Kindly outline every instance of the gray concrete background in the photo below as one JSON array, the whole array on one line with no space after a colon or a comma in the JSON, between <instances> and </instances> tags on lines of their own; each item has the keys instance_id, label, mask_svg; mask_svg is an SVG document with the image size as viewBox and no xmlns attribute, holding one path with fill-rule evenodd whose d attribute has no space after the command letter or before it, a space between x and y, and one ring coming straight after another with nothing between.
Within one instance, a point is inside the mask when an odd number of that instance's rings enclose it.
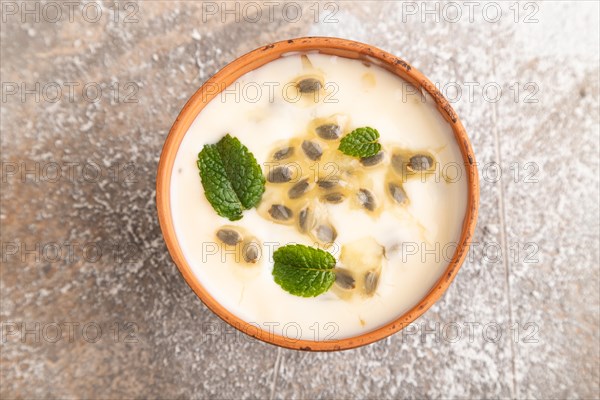
<instances>
[{"instance_id":1,"label":"gray concrete background","mask_svg":"<svg viewBox=\"0 0 600 400\"><path fill-rule=\"evenodd\" d=\"M1 2L1 139L2 183L0 212L2 251L0 316L2 323L0 398L298 398L599 398L599 101L599 11L597 2L437 3L439 13L427 14L436 4L364 1L302 2L300 18L293 22L298 3L271 6L261 1L262 14L255 23L252 7L240 2L237 14L225 14L221 3L151 1L89 4L75 1L73 8L61 2ZM155 173L160 151L171 124L188 97L211 75L243 53L276 40L307 35L339 36L369 43L404 58L440 85L454 105L472 140L481 174L481 205L473 252L444 297L407 330L370 346L340 353L314 354L284 350L244 337L221 322L192 294L170 259L161 236L155 210ZM498 4L503 14L496 20ZM96 100L98 84L103 94Z\"/></svg>"}]
</instances>

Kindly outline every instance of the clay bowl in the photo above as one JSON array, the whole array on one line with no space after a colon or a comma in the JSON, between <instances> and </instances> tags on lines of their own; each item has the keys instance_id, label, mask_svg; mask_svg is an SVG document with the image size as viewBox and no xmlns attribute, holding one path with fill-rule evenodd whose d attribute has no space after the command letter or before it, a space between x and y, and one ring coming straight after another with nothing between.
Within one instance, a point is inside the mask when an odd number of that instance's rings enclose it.
<instances>
[{"instance_id":1,"label":"clay bowl","mask_svg":"<svg viewBox=\"0 0 600 400\"><path fill-rule=\"evenodd\" d=\"M187 283L208 308L229 324L243 332L260 340L287 348L312 351L332 351L349 349L375 342L401 330L420 316L439 299L452 282L465 258L476 224L479 196L478 174L472 148L464 128L457 115L448 102L434 85L420 72L407 62L393 55L369 45L344 39L321 37L307 37L277 42L254 50L230 63L208 80L189 100L183 108L171 129L163 148L157 172L157 208L161 229L170 254ZM361 60L381 66L419 88L428 92L436 102L438 110L451 126L463 157L468 179L468 203L461 234L455 253L440 278L418 304L395 320L373 331L354 337L328 341L293 340L261 329L238 318L216 301L196 278L184 257L175 234L171 212L170 191L171 175L176 154L183 137L196 117L208 103L229 85L244 74L280 57L285 53L316 51L326 54Z\"/></svg>"}]
</instances>

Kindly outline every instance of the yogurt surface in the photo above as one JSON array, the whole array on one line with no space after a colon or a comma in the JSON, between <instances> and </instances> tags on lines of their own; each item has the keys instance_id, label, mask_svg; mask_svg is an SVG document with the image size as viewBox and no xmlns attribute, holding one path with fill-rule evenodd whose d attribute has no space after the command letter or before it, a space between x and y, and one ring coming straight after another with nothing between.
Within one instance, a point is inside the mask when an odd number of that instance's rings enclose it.
<instances>
[{"instance_id":1,"label":"yogurt surface","mask_svg":"<svg viewBox=\"0 0 600 400\"><path fill-rule=\"evenodd\" d=\"M171 209L176 236L187 261L200 283L221 304L236 316L265 330L294 339L317 340L341 339L369 332L399 317L423 298L443 272L452 257L459 239L467 204L467 177L462 157L450 126L438 112L434 102L416 91L407 82L380 67L341 57L309 53L308 57L313 66L323 73L327 94L313 104L290 101L289 84L305 73L301 56L296 54L280 58L244 75L209 103L197 117L183 139L176 156L171 179ZM292 243L315 244L292 226L277 224L267 220L254 209L245 211L242 220L232 222L217 215L205 197L196 163L198 155L205 144L215 143L228 133L237 138L252 152L261 166L270 160L275 144L301 134L314 118L325 118L335 114L349 115L351 129L368 126L378 129L384 150L395 146L416 151L428 151L436 156L436 172L424 178L407 181L403 186L411 202L401 214L384 210L375 218L351 207L347 202L328 206L330 220L339 234L329 250L337 259L344 244L370 237L384 247L386 255L376 293L370 298L341 299L332 290L313 298L292 296L275 283L272 276L272 254L277 247ZM214 232L224 225L238 226L253 234L262 244L262 254L255 266L243 270L232 255L220 250ZM384 173L371 178L384 185Z\"/></svg>"}]
</instances>

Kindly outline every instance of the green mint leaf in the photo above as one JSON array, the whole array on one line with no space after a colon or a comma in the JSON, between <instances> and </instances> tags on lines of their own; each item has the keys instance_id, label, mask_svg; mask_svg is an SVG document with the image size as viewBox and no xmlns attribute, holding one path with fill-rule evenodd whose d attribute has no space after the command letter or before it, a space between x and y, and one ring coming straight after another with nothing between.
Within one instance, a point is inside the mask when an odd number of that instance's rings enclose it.
<instances>
[{"instance_id":1,"label":"green mint leaf","mask_svg":"<svg viewBox=\"0 0 600 400\"><path fill-rule=\"evenodd\" d=\"M275 282L281 286L284 290L294 295L304 297L315 297L329 290L335 280L335 273L333 272L336 262L335 258L329 253L323 250L303 245L287 245L277 249L274 253L274 267L272 272Z\"/></svg>"},{"instance_id":2,"label":"green mint leaf","mask_svg":"<svg viewBox=\"0 0 600 400\"><path fill-rule=\"evenodd\" d=\"M338 149L346 155L357 157L368 157L377 154L381 149L381 144L377 141L380 137L379 133L376 129L369 127L364 127L356 129L341 139Z\"/></svg>"},{"instance_id":3,"label":"green mint leaf","mask_svg":"<svg viewBox=\"0 0 600 400\"><path fill-rule=\"evenodd\" d=\"M265 189L265 180L260 167L252 153L237 139L228 134L217 143L205 145L199 154L197 164L200 171L200 175L206 198L218 214L232 221L241 219L243 210L252 208L259 202Z\"/></svg>"}]
</instances>

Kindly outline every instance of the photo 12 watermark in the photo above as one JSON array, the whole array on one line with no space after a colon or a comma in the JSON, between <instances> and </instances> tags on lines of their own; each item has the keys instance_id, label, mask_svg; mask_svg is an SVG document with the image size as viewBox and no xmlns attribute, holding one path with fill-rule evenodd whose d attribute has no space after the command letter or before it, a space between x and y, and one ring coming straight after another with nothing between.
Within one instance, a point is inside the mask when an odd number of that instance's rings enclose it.
<instances>
[{"instance_id":1,"label":"photo 12 watermark","mask_svg":"<svg viewBox=\"0 0 600 400\"><path fill-rule=\"evenodd\" d=\"M36 82L17 82L3 81L1 84L1 99L2 103L75 103L83 102L88 103L98 103L102 101L110 102L110 104L129 103L138 103L139 83L130 81L124 82L114 81L109 83L68 81Z\"/></svg>"},{"instance_id":2,"label":"photo 12 watermark","mask_svg":"<svg viewBox=\"0 0 600 400\"><path fill-rule=\"evenodd\" d=\"M454 345L460 342L472 344L477 343L503 344L510 341L521 344L538 344L540 340L540 325L534 322L525 322L503 323L495 321L460 321L440 322L418 321L407 325L399 332L392 336L392 340L398 340L403 343L428 343ZM203 322L199 331L199 343L203 345L213 345L219 342L236 343L251 342L260 336L264 339L273 341L278 336L291 345L301 340L324 342L342 340L344 333L341 328L341 322L329 321L296 322L292 321L282 322L270 321L228 324L222 321Z\"/></svg>"},{"instance_id":3,"label":"photo 12 watermark","mask_svg":"<svg viewBox=\"0 0 600 400\"><path fill-rule=\"evenodd\" d=\"M245 103L254 104L263 102L271 104L282 102L293 104L311 103L338 104L343 93L338 82L330 80L323 80L308 77L303 80L296 80L288 82L268 81L237 81L228 85L224 82L206 82L202 88L201 97L204 103L214 100L223 103ZM424 84L419 88L410 83L402 81L398 89L394 89L393 95L394 101L405 104L417 101L423 103L434 102L427 92L440 93L450 104L465 103L498 103L504 99L511 102L534 105L540 103L540 85L534 81L515 82L477 81L460 81L434 82L430 85ZM14 84L10 89L10 94L16 96L19 92ZM137 92L128 94L134 99ZM129 85L128 90L133 90ZM125 98L129 103L129 97Z\"/></svg>"},{"instance_id":4,"label":"photo 12 watermark","mask_svg":"<svg viewBox=\"0 0 600 400\"><path fill-rule=\"evenodd\" d=\"M343 3L335 1L224 1L217 2L204 0L201 4L201 21L205 23L213 21L224 23L232 22L241 23L272 23L276 21L283 21L294 24L304 22L331 24L339 23L337 16Z\"/></svg>"},{"instance_id":5,"label":"photo 12 watermark","mask_svg":"<svg viewBox=\"0 0 600 400\"><path fill-rule=\"evenodd\" d=\"M83 22L93 24L107 22L129 24L139 23L139 3L135 1L46 1L4 1L0 2L1 19L2 23L16 22L21 23L50 23L54 24L65 23L79 23Z\"/></svg>"},{"instance_id":6,"label":"photo 12 watermark","mask_svg":"<svg viewBox=\"0 0 600 400\"><path fill-rule=\"evenodd\" d=\"M37 264L44 265L57 263L62 264L70 264L81 261L87 264L104 263L114 263L120 265L132 264L141 261L141 252L139 246L133 242L108 240L96 241L78 241L74 240L56 241L22 241L18 240L6 241L0 241L1 259L3 263Z\"/></svg>"},{"instance_id":7,"label":"photo 12 watermark","mask_svg":"<svg viewBox=\"0 0 600 400\"><path fill-rule=\"evenodd\" d=\"M111 323L101 323L94 321L70 321L52 322L30 321L1 321L0 326L0 343L4 345L18 342L32 344L44 343L49 344L63 343L76 344L84 343L91 344L101 342L139 344L139 326L136 322L126 321L115 321Z\"/></svg>"},{"instance_id":8,"label":"photo 12 watermark","mask_svg":"<svg viewBox=\"0 0 600 400\"><path fill-rule=\"evenodd\" d=\"M506 260L514 263L527 264L540 264L540 245L533 241L513 241L504 249L501 242L492 240L484 241L470 241L462 243L452 241L444 242L435 241L435 242L399 240L383 247L384 257L390 263L396 262L404 264L413 263L419 264L434 263L449 263L453 261L459 248L463 244L469 246L465 260L472 263L481 262L487 264L501 264ZM259 243L255 241L240 241L232 245L216 239L200 242L203 263L221 268L221 264L230 262L237 264L244 262L259 263L274 263L273 255L278 248L295 243L275 241L264 241ZM315 241L311 246L325 249L334 256L340 256L342 248L337 242L325 243L325 244ZM248 253L252 253L252 257L247 257Z\"/></svg>"},{"instance_id":9,"label":"photo 12 watermark","mask_svg":"<svg viewBox=\"0 0 600 400\"><path fill-rule=\"evenodd\" d=\"M402 1L400 5L401 9L401 21L405 23L409 22L432 23L470 23L483 22L493 24L505 20L527 24L539 23L538 15L540 8L539 2L529 1L522 2L514 1Z\"/></svg>"},{"instance_id":10,"label":"photo 12 watermark","mask_svg":"<svg viewBox=\"0 0 600 400\"><path fill-rule=\"evenodd\" d=\"M432 156L428 155L432 160L426 160L426 168L420 168L418 164L419 157L424 157L424 154L415 152L410 156L391 154L389 162L390 166L397 174L397 180L403 183L412 181L454 184L466 181L470 177L467 171L472 167L477 168L480 181L493 184L503 181L509 181L514 183L531 184L539 183L541 175L540 165L533 161L505 161L501 164L494 161L486 162L469 161L463 162L450 161L442 162L435 160ZM344 182L342 176L347 174L348 164L344 164L334 161L313 161L306 165L298 161L279 160L272 160L261 163L268 180L283 180L292 184L306 179L317 184L324 181L329 182L333 186ZM304 145L303 151L310 157L316 158L321 149L312 149ZM384 154L379 162L387 162Z\"/></svg>"},{"instance_id":11,"label":"photo 12 watermark","mask_svg":"<svg viewBox=\"0 0 600 400\"><path fill-rule=\"evenodd\" d=\"M499 103L503 98L518 104L536 104L540 102L539 97L540 87L538 83L534 81L519 82L473 81L448 81L446 82L434 82L430 85L424 84L420 89L407 82L403 82L400 90L396 91L395 98L404 103L410 102L417 98L423 103L430 101L426 95L425 90L441 93L447 101L453 104L458 103L477 103L482 101L486 103Z\"/></svg>"},{"instance_id":12,"label":"photo 12 watermark","mask_svg":"<svg viewBox=\"0 0 600 400\"><path fill-rule=\"evenodd\" d=\"M92 160L82 161L68 161L64 160L41 162L40 161L4 161L0 163L0 181L3 183L40 183L51 184L68 182L73 183L96 184L105 182L112 183L137 183L139 178L138 169L134 162L117 163L107 166L103 164Z\"/></svg>"},{"instance_id":13,"label":"photo 12 watermark","mask_svg":"<svg viewBox=\"0 0 600 400\"><path fill-rule=\"evenodd\" d=\"M206 103L215 98L222 103L230 102L255 104L261 102L266 102L271 104L279 102L284 102L292 104L296 104L301 102L324 103L331 103L336 104L340 102L337 96L339 91L339 87L337 83L332 81L322 82L311 79L306 85L313 85L309 88L303 85L304 81L297 81L283 83L274 81L255 81L241 82L237 81L229 85L224 82L208 82L204 84L202 94L202 101Z\"/></svg>"}]
</instances>

